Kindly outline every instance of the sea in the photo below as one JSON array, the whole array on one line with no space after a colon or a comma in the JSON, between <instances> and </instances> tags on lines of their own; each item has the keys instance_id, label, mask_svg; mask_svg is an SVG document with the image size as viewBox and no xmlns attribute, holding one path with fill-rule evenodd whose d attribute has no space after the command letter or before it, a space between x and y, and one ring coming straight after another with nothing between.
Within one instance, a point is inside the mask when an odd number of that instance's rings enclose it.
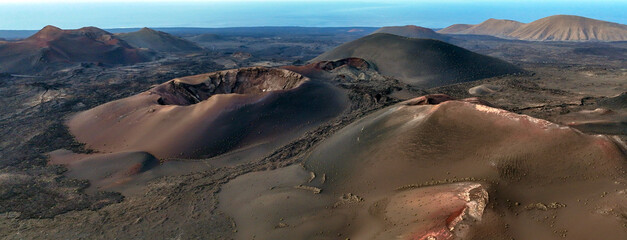
<instances>
[{"instance_id":1,"label":"sea","mask_svg":"<svg viewBox=\"0 0 627 240\"><path fill-rule=\"evenodd\" d=\"M456 0L378 1L360 1L346 0L342 1L312 0L293 1L285 0L263 1L157 1L53 1L12 1L4 2L0 0L0 30L37 30L47 25L53 25L66 29L94 26L102 28L171 27L220 27L285 26L322 27L349 27L353 26L374 27L397 25L415 25L432 28L441 28L457 23L477 24L489 18L508 19L524 22L528 22L551 15L562 14L576 15L625 24L627 20L627 0L598 0L594 1L564 0L531 1L517 0L505 0L501 1L487 0L472 1Z\"/></svg>"}]
</instances>

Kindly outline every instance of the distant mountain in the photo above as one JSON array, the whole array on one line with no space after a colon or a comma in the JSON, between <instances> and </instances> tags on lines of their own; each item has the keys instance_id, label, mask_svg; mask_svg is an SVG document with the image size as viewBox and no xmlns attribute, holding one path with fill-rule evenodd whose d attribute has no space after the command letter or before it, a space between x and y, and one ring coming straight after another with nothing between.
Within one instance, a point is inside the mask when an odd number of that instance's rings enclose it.
<instances>
[{"instance_id":1,"label":"distant mountain","mask_svg":"<svg viewBox=\"0 0 627 240\"><path fill-rule=\"evenodd\" d=\"M446 41L451 38L437 33L431 29L417 26L413 25L407 25L405 26L391 26L383 27L375 31L374 33L385 33L412 38L436 39L437 40Z\"/></svg>"},{"instance_id":2,"label":"distant mountain","mask_svg":"<svg viewBox=\"0 0 627 240\"><path fill-rule=\"evenodd\" d=\"M462 27L457 27L461 30L457 32L452 32L451 27L447 28L449 33L458 34L490 35L502 37L506 37L512 32L524 25L524 23L519 22L510 20L494 19L489 19L479 24L475 25L465 29L462 29Z\"/></svg>"},{"instance_id":3,"label":"distant mountain","mask_svg":"<svg viewBox=\"0 0 627 240\"><path fill-rule=\"evenodd\" d=\"M472 52L467 50L438 40L409 38L385 33L376 33L342 45L315 58L311 62L343 59L352 57L361 58L373 64L381 74L394 77L408 84L421 87L434 87L513 73L522 72L520 68L501 60Z\"/></svg>"},{"instance_id":4,"label":"distant mountain","mask_svg":"<svg viewBox=\"0 0 627 240\"><path fill-rule=\"evenodd\" d=\"M510 37L523 40L548 41L627 41L627 25L597 20L578 16L566 15L556 15L537 20L525 25L509 34Z\"/></svg>"},{"instance_id":5,"label":"distant mountain","mask_svg":"<svg viewBox=\"0 0 627 240\"><path fill-rule=\"evenodd\" d=\"M578 16L566 15L554 15L526 24L515 21L509 20L489 19L477 25L459 24L452 25L436 32L443 34L462 34L487 35L512 39L538 41L627 41L627 25L597 20Z\"/></svg>"},{"instance_id":6,"label":"distant mountain","mask_svg":"<svg viewBox=\"0 0 627 240\"><path fill-rule=\"evenodd\" d=\"M53 26L47 26L35 34L21 41L11 42L0 44L0 72L23 73L35 72L45 70L53 70L57 68L77 63L88 62L99 63L111 65L130 64L152 60L153 53L134 48L122 40L110 33L95 27L89 27L73 30L63 30Z\"/></svg>"},{"instance_id":7,"label":"distant mountain","mask_svg":"<svg viewBox=\"0 0 627 240\"><path fill-rule=\"evenodd\" d=\"M437 31L437 33L446 34L454 34L465 30L474 26L476 25L468 24L453 24L453 25Z\"/></svg>"},{"instance_id":8,"label":"distant mountain","mask_svg":"<svg viewBox=\"0 0 627 240\"><path fill-rule=\"evenodd\" d=\"M148 28L143 28L135 32L117 34L117 36L127 42L132 46L138 48L146 48L160 52L180 52L201 51L202 48L191 42L164 32L158 31Z\"/></svg>"}]
</instances>

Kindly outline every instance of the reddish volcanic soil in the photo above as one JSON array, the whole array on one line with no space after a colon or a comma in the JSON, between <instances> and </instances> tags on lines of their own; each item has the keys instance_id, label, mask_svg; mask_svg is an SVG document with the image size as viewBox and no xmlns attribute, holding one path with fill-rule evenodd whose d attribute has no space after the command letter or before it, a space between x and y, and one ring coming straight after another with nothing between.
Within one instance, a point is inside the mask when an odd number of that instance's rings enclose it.
<instances>
[{"instance_id":1,"label":"reddish volcanic soil","mask_svg":"<svg viewBox=\"0 0 627 240\"><path fill-rule=\"evenodd\" d=\"M303 164L272 171L247 174L227 183L221 190L219 209L234 217L237 239L275 239L279 238L300 239L454 239L550 239L562 237L581 239L590 239L600 236L611 236L615 239L627 238L624 228L626 178L624 174L627 160L617 143L605 136L583 134L576 130L531 117L477 104L449 100L436 105L415 105L422 99L402 103L383 109L349 125L315 148ZM437 98L445 100L442 95L425 98Z\"/></svg>"},{"instance_id":2,"label":"reddish volcanic soil","mask_svg":"<svg viewBox=\"0 0 627 240\"><path fill-rule=\"evenodd\" d=\"M174 79L137 95L105 104L76 115L68 123L70 130L79 141L87 143L88 147L105 152L146 151L161 159L168 158L208 158L237 149L268 143L276 144L287 136L295 136L295 132L301 132L323 121L334 117L343 111L346 105L346 99L342 93L329 85L317 81L313 81L289 70L254 67L218 72Z\"/></svg>"},{"instance_id":3,"label":"reddish volcanic soil","mask_svg":"<svg viewBox=\"0 0 627 240\"><path fill-rule=\"evenodd\" d=\"M131 64L148 61L153 58L147 53L134 48L110 33L94 27L89 27L73 30L62 30L53 26L47 26L32 36L23 40L4 44L0 44L0 67L3 72L18 73L26 72L30 73L36 71L72 63L90 62L114 65L121 64Z\"/></svg>"}]
</instances>

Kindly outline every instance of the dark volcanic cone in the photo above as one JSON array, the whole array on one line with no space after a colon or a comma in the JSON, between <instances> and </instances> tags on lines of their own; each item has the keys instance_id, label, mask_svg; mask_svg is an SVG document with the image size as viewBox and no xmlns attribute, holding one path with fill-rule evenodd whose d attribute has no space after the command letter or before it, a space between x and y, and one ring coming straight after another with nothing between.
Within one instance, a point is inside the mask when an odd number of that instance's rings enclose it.
<instances>
[{"instance_id":1,"label":"dark volcanic cone","mask_svg":"<svg viewBox=\"0 0 627 240\"><path fill-rule=\"evenodd\" d=\"M444 41L449 41L450 37L437 33L431 29L417 26L413 25L408 25L406 26L393 26L383 27L375 31L374 33L385 33L412 38L434 39Z\"/></svg>"},{"instance_id":2,"label":"dark volcanic cone","mask_svg":"<svg viewBox=\"0 0 627 240\"><path fill-rule=\"evenodd\" d=\"M522 72L520 68L501 60L471 52L465 49L437 40L408 38L390 34L376 33L342 45L315 58L311 62L342 59L354 57L364 59L373 65L381 74L393 77L415 86L429 88L507 74Z\"/></svg>"}]
</instances>

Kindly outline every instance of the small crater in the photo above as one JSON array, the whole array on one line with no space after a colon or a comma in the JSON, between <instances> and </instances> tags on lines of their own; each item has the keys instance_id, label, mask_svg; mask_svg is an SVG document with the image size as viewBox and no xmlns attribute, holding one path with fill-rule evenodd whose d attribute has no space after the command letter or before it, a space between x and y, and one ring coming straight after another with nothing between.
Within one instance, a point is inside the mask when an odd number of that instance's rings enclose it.
<instances>
[{"instance_id":1,"label":"small crater","mask_svg":"<svg viewBox=\"0 0 627 240\"><path fill-rule=\"evenodd\" d=\"M288 70L271 68L257 67L250 67L216 72L174 79L151 90L151 93L161 96L157 101L159 105L190 105L198 103L207 99L216 94L262 94L270 91L287 90L296 88L310 79L297 73Z\"/></svg>"}]
</instances>

